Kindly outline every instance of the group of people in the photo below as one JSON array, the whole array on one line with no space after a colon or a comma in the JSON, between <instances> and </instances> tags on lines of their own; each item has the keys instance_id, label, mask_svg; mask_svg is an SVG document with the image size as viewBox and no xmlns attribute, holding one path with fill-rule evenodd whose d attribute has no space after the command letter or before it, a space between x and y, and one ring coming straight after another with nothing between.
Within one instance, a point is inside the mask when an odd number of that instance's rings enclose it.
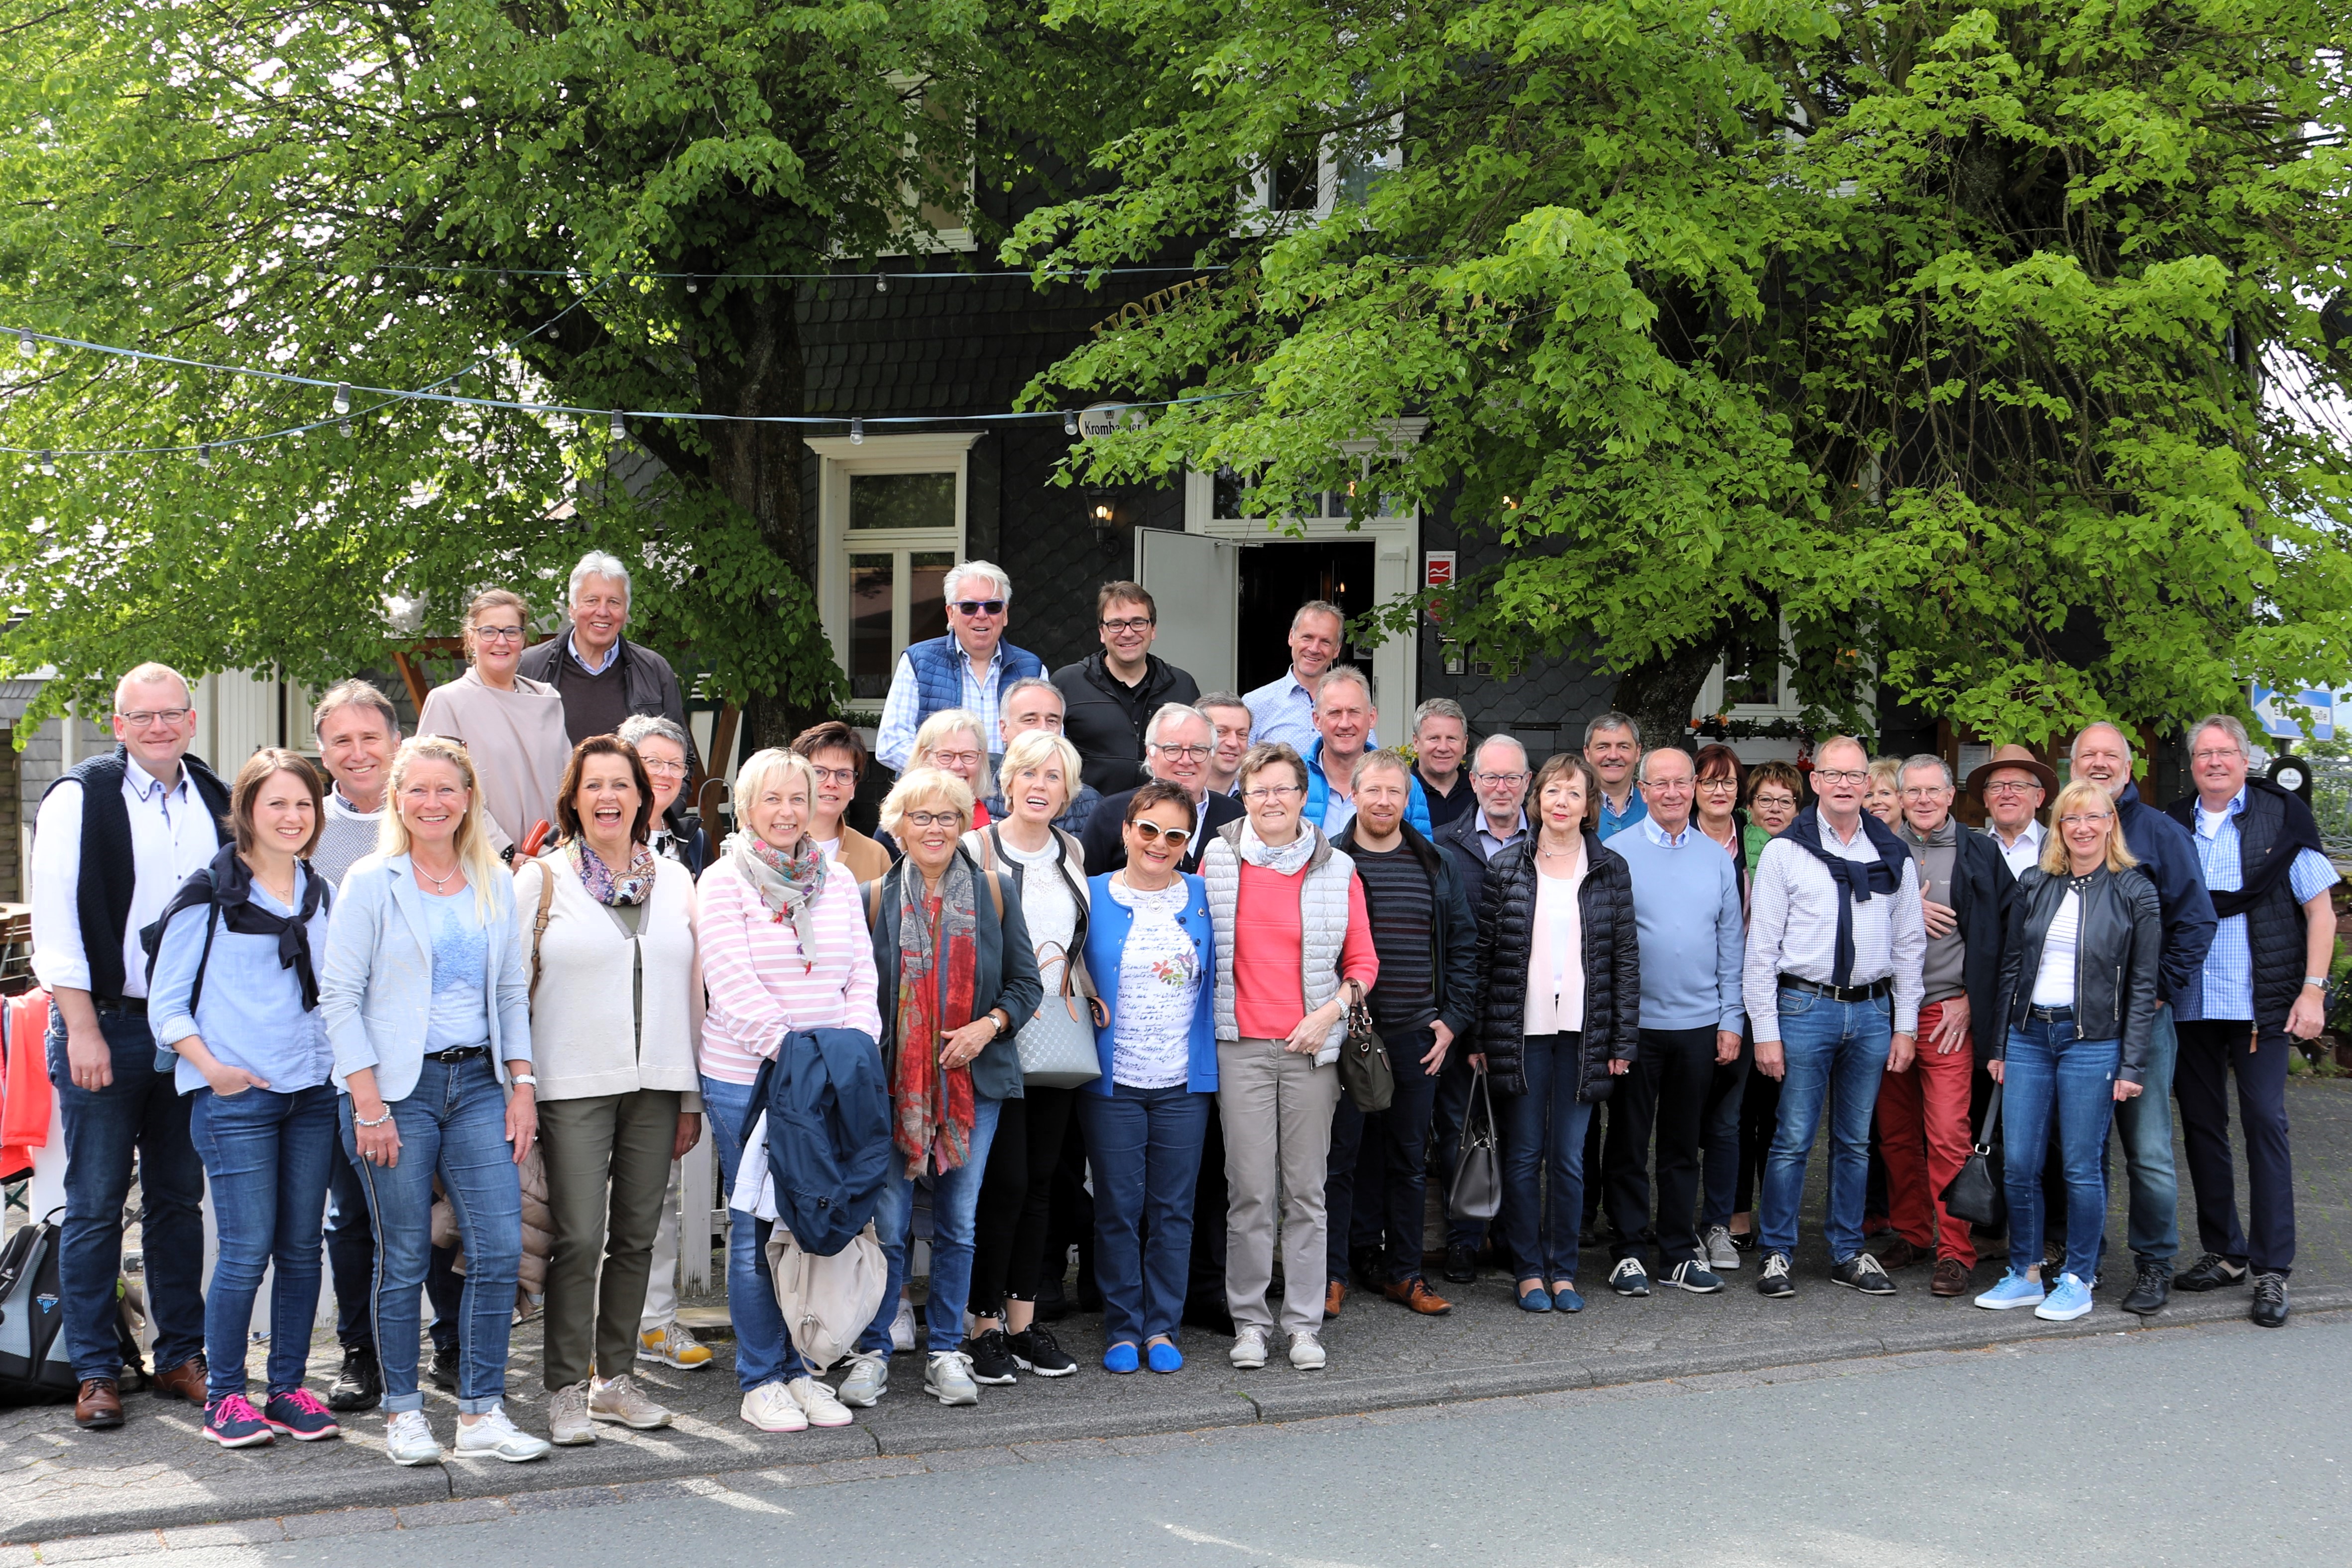
<instances>
[{"instance_id":1,"label":"group of people","mask_svg":"<svg viewBox=\"0 0 2352 1568\"><path fill-rule=\"evenodd\" d=\"M2330 868L2302 802L2251 778L2246 732L2219 715L2191 732L2196 797L2161 813L2139 801L2123 733L2096 724L2074 739L2070 784L2019 747L1971 774L1989 829L1961 826L1952 770L1932 755L1885 766L1837 736L1798 767L1653 746L1619 713L1544 763L1440 698L1412 715L1409 750L1380 747L1370 682L1339 660L1343 617L1318 601L1297 612L1284 677L1251 694L1209 693L1151 653L1157 607L1135 582L1101 590L1098 654L1054 673L1004 639L1013 585L986 561L949 572L945 634L902 656L876 734L891 780L872 837L848 823L870 757L856 729L836 720L741 761L723 835L685 808L698 760L670 665L626 636L627 570L593 554L572 573L566 630L534 648L522 597L485 591L465 612L466 673L427 696L412 737L376 687L346 681L317 704L320 761L264 748L226 784L194 757L187 683L151 664L117 685L114 751L73 768L42 802L33 857L35 967L54 1005L47 1050L68 1156L61 1276L83 1427L120 1426L121 1210L137 1164L157 1390L204 1405L205 1437L231 1448L336 1437L339 1415L381 1404L396 1463L438 1462L419 1377L456 1395L455 1452L517 1461L672 1419L631 1369L711 1364L677 1316L677 1162L709 1129L725 1192L737 1195L762 1067L797 1040L870 1041L888 1087L888 1170L874 1227L888 1270L880 1305L830 1385L796 1345L769 1267L770 1224L730 1197L727 1274L742 1420L767 1433L842 1425L880 1400L917 1328L906 1285L919 1188L929 1194L921 1391L953 1406L990 1385L1076 1372L1044 1315L1076 1241L1103 1314L1107 1372L1178 1371L1185 1324L1224 1330L1233 1367L1324 1367L1323 1326L1356 1287L1442 1315L1422 1247L1428 1181L1449 1182L1475 1118L1490 1115L1500 1145L1500 1214L1449 1213L1440 1273L1457 1285L1498 1263L1528 1312L1580 1312L1580 1248L1608 1237L1611 1291L1717 1292L1751 1251L1763 1294L1790 1297L1809 1154L1829 1118L1828 1278L1870 1295L1922 1262L1938 1296L1969 1291L1974 1240L1940 1197L1990 1122L2004 1137L2009 1266L1976 1304L2080 1317L2100 1276L2108 1121L2120 1125L2131 1190L2132 1311L2251 1280L2255 1322L2284 1323L2294 1236L2283 1090L2291 1040L2317 1034L2334 935ZM303 1386L307 1333L273 1333L260 1404L249 1397L246 1337L266 1271L274 1326L312 1322L325 1252L344 1367L323 1402ZM547 1437L516 1427L504 1401L518 1294L544 1300ZM2185 1121L2203 1256L2178 1277L2170 1099ZM1369 1032L1382 1043L1394 1089L1370 1110L1342 1091L1339 1055ZM2251 1241L2233 1193L2225 1089L2234 1074L2252 1177ZM208 1291L199 1207L209 1181L219 1245ZM1078 1028L1081 1071L1030 1060Z\"/></svg>"}]
</instances>

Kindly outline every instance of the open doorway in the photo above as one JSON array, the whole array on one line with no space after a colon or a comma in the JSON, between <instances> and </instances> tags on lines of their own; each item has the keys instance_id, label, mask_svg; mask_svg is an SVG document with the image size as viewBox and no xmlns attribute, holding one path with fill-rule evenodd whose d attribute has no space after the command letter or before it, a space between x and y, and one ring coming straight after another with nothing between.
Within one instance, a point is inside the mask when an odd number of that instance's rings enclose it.
<instances>
[{"instance_id":1,"label":"open doorway","mask_svg":"<svg viewBox=\"0 0 2352 1568\"><path fill-rule=\"evenodd\" d=\"M1338 604L1351 621L1376 607L1374 543L1307 540L1257 543L1241 552L1237 687L1244 693L1279 678L1290 662L1286 633L1298 605L1318 598ZM1344 643L1340 659L1371 673L1372 646Z\"/></svg>"}]
</instances>

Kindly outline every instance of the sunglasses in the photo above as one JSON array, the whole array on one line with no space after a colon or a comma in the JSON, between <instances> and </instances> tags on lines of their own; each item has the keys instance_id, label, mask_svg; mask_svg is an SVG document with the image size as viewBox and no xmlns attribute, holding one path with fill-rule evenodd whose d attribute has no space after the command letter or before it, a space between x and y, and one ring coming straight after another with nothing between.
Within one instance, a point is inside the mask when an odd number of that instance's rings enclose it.
<instances>
[{"instance_id":1,"label":"sunglasses","mask_svg":"<svg viewBox=\"0 0 2352 1568\"><path fill-rule=\"evenodd\" d=\"M1002 599L985 600L965 600L950 601L951 607L967 617L993 616L1003 613L1006 606L1006 601Z\"/></svg>"},{"instance_id":2,"label":"sunglasses","mask_svg":"<svg viewBox=\"0 0 2352 1568\"><path fill-rule=\"evenodd\" d=\"M1181 850L1193 836L1191 830L1165 828L1145 820L1136 820L1129 824L1144 842L1149 843L1164 839L1171 850Z\"/></svg>"}]
</instances>

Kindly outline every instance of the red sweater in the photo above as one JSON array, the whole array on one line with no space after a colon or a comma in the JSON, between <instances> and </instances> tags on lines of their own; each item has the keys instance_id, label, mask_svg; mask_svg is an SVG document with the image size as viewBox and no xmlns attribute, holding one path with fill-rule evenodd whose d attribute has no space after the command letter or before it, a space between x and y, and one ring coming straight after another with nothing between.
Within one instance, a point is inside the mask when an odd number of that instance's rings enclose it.
<instances>
[{"instance_id":1,"label":"red sweater","mask_svg":"<svg viewBox=\"0 0 2352 1568\"><path fill-rule=\"evenodd\" d=\"M1302 934L1299 883L1306 871L1288 876L1241 862L1234 920L1234 1024L1243 1039L1285 1040L1306 1014L1301 964ZM1341 951L1341 977L1357 981L1368 991L1378 977L1378 962L1372 945L1361 879L1349 874L1348 926Z\"/></svg>"}]
</instances>

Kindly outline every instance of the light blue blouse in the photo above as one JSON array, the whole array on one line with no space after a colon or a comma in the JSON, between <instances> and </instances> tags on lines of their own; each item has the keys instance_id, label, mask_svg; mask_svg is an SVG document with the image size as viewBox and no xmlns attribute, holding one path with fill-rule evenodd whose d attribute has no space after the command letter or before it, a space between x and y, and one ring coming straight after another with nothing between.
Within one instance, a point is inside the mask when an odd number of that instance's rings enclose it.
<instances>
[{"instance_id":1,"label":"light blue blouse","mask_svg":"<svg viewBox=\"0 0 2352 1568\"><path fill-rule=\"evenodd\" d=\"M197 1009L192 1017L187 1005L204 947L205 919L219 917L215 906L184 908L173 918L160 945L149 999L150 1026L160 1049L194 1033L218 1061L253 1072L277 1092L290 1092L327 1082L333 1063L321 1012L304 1009L297 973L281 964L276 937L233 933L222 923L215 931ZM307 926L315 967L324 959L331 916L323 904ZM201 1072L184 1058L177 1059L174 1085L182 1094L206 1086ZM282 917L294 914L257 882L250 895L260 907ZM310 871L298 870L297 907Z\"/></svg>"}]
</instances>

